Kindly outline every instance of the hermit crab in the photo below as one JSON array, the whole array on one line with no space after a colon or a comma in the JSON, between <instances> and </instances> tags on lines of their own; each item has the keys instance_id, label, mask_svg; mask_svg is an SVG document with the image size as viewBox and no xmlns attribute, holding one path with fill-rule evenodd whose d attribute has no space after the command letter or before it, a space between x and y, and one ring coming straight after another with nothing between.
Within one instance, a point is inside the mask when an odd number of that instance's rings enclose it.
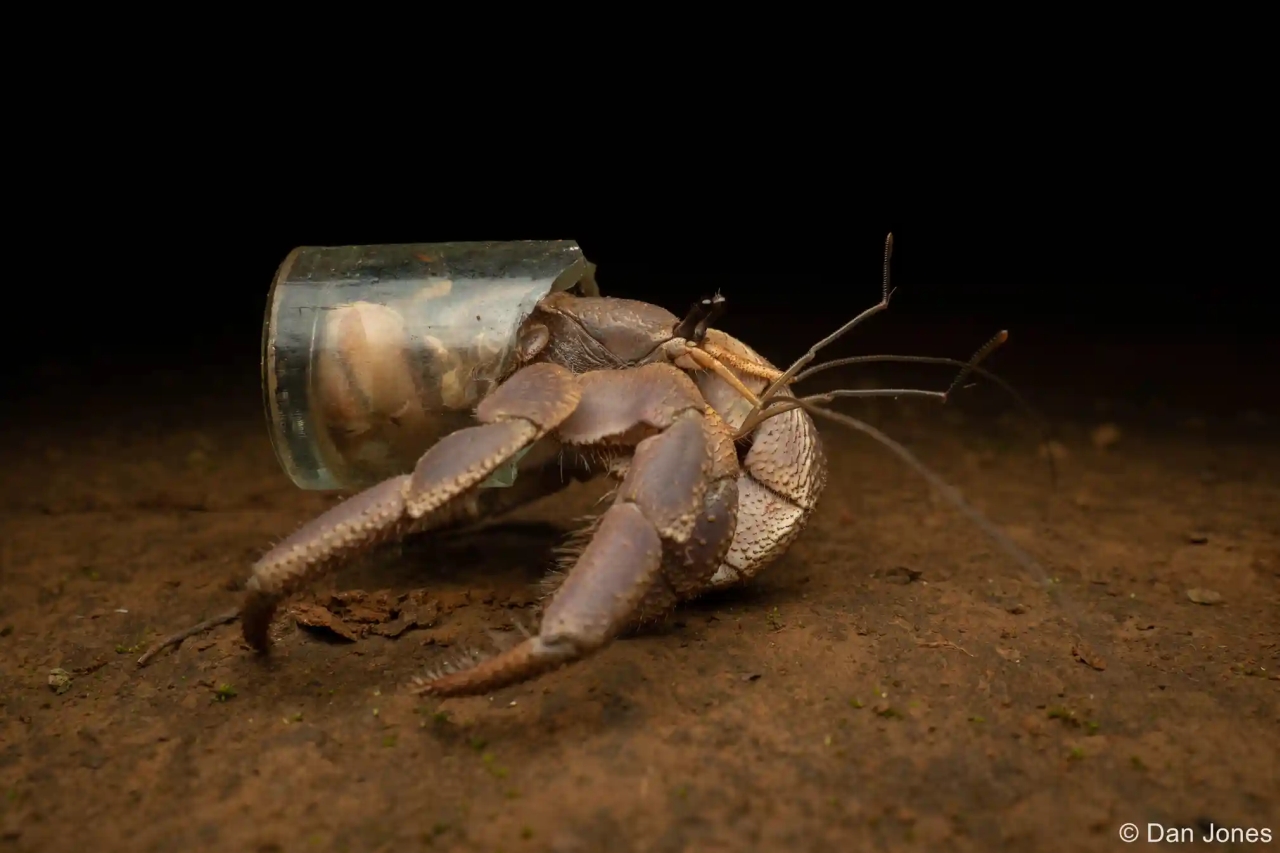
<instances>
[{"instance_id":1,"label":"hermit crab","mask_svg":"<svg viewBox=\"0 0 1280 853\"><path fill-rule=\"evenodd\" d=\"M552 577L539 623L516 644L491 656L470 655L414 680L415 692L438 696L475 695L530 679L593 654L620 634L669 614L677 605L710 591L744 583L779 557L804 528L824 490L828 465L814 417L843 423L880 441L917 470L1017 559L1027 564L1030 559L899 444L869 425L826 407L838 397L927 397L945 402L972 372L991 376L978 364L1007 338L1000 332L967 361L900 356L897 360L949 363L962 368L948 390L861 389L798 397L791 387L816 371L860 360L841 359L809 367L819 351L889 305L892 234L886 239L881 300L820 341L783 371L745 344L712 327L727 305L720 295L698 300L682 318L650 303L560 291L541 297L514 331L513 353L463 426L430 443L411 470L394 474L329 509L269 550L253 567L239 615L245 640L261 653L269 650L272 619L284 599L335 565L388 540L495 513L563 487L570 472L611 477L615 487L583 534L566 571ZM526 455L560 460L506 489L483 488L495 476Z\"/></svg>"}]
</instances>

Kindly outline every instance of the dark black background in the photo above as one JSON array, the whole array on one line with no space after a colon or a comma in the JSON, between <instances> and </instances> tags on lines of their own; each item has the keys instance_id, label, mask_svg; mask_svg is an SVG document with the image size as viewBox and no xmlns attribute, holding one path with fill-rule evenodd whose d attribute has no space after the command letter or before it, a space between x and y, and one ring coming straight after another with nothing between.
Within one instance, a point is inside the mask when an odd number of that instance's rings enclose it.
<instances>
[{"instance_id":1,"label":"dark black background","mask_svg":"<svg viewBox=\"0 0 1280 853\"><path fill-rule=\"evenodd\" d=\"M848 317L878 300L884 235L895 233L893 308L832 354L891 350L964 357L993 331L1008 327L1014 336L1001 361L1017 363L1019 345L1052 340L1059 366L1086 390L1103 365L1072 366L1073 352L1100 342L1158 348L1171 387L1192 376L1207 385L1240 384L1238 396L1263 401L1272 353L1274 268L1266 262L1263 220L1224 206L1221 195L1065 182L1014 188L906 193L888 203L858 202L845 187L807 182L757 193L745 182L732 194L596 185L585 191L490 182L480 187L448 182L426 187L344 177L341 192L305 173L224 183L176 173L158 189L154 172L134 195L119 181L36 216L43 236L19 252L35 265L10 285L8 395L47 393L55 383L110 381L146 394L155 371L222 370L232 383L256 383L263 308L276 266L294 246L455 240L573 238L597 264L604 294L653 301L680 315L694 299L718 290L730 301L722 326L777 360L786 360ZM929 338L945 326L963 330L944 347ZM175 394L172 381L154 394Z\"/></svg>"}]
</instances>

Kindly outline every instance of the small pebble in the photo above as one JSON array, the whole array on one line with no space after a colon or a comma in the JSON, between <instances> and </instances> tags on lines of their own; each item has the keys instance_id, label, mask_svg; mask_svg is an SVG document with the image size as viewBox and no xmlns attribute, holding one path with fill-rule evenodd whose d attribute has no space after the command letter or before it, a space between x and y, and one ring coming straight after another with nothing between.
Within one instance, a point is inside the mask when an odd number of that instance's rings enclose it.
<instances>
[{"instance_id":1,"label":"small pebble","mask_svg":"<svg viewBox=\"0 0 1280 853\"><path fill-rule=\"evenodd\" d=\"M56 694L61 695L69 691L72 685L73 679L70 673L64 669L60 668L55 668L50 671L48 678L48 685Z\"/></svg>"},{"instance_id":2,"label":"small pebble","mask_svg":"<svg viewBox=\"0 0 1280 853\"><path fill-rule=\"evenodd\" d=\"M1212 605L1220 603L1223 600L1221 594L1213 590L1197 588L1187 589L1186 594L1189 600L1195 603L1203 605Z\"/></svg>"},{"instance_id":3,"label":"small pebble","mask_svg":"<svg viewBox=\"0 0 1280 853\"><path fill-rule=\"evenodd\" d=\"M885 575L884 580L889 583L903 585L909 584L921 577L923 572L903 566L898 566L889 570Z\"/></svg>"},{"instance_id":4,"label":"small pebble","mask_svg":"<svg viewBox=\"0 0 1280 853\"><path fill-rule=\"evenodd\" d=\"M1120 441L1121 437L1121 430L1113 423L1104 423L1095 428L1091 433L1091 440L1094 446L1099 450L1106 450L1110 448Z\"/></svg>"}]
</instances>

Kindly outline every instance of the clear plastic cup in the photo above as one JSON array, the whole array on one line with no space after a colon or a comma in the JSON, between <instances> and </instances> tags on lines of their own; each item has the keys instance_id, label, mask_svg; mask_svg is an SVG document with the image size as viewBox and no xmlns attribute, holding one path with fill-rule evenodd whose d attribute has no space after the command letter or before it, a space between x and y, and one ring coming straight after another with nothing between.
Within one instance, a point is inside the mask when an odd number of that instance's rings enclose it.
<instances>
[{"instance_id":1,"label":"clear plastic cup","mask_svg":"<svg viewBox=\"0 0 1280 853\"><path fill-rule=\"evenodd\" d=\"M297 248L280 265L268 298L262 346L263 393L271 438L280 464L296 485L309 490L359 489L412 469L419 457L439 438L472 422L473 407L513 369L518 331L540 299L552 292L572 289L583 295L599 295L592 265L574 241L515 241ZM517 473L514 465L495 474L486 485L507 486Z\"/></svg>"}]
</instances>

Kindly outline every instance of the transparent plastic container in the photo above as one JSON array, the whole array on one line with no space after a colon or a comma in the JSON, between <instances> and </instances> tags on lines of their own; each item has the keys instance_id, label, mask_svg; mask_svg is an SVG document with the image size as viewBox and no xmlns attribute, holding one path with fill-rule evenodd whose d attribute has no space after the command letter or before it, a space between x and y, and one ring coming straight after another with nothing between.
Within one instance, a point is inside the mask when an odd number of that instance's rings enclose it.
<instances>
[{"instance_id":1,"label":"transparent plastic container","mask_svg":"<svg viewBox=\"0 0 1280 853\"><path fill-rule=\"evenodd\" d=\"M593 269L574 241L515 241L297 248L281 263L268 298L262 345L263 394L271 438L280 464L296 485L309 490L356 490L412 469L421 454L443 435L472 423L473 407L513 368L518 331L539 300L551 292L573 289L583 295L598 295ZM517 471L513 468L497 473L486 485L509 486Z\"/></svg>"}]
</instances>

